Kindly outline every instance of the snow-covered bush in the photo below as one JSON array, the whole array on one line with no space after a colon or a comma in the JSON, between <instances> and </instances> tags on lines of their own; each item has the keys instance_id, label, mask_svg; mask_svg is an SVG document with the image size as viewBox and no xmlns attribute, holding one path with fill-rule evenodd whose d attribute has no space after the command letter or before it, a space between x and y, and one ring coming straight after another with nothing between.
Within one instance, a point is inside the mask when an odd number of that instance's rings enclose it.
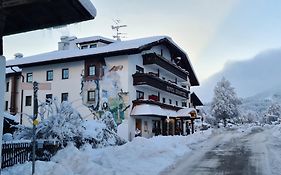
<instances>
[{"instance_id":1,"label":"snow-covered bush","mask_svg":"<svg viewBox=\"0 0 281 175\"><path fill-rule=\"evenodd\" d=\"M65 101L60 104L56 99L49 103L42 103L39 108L40 108L39 116L41 120L37 126L36 130L36 134L38 139L56 139L62 144L70 141L74 141L76 139L81 139L83 128L81 124L83 120L79 113L73 108L72 109L71 103ZM32 138L32 131L31 127L20 126L18 131L15 134L15 138L28 139Z\"/></svg>"},{"instance_id":2,"label":"snow-covered bush","mask_svg":"<svg viewBox=\"0 0 281 175\"><path fill-rule=\"evenodd\" d=\"M226 126L226 120L232 118L237 117L238 115L238 105L241 103L229 81L224 78L221 78L223 79L219 82L217 84L214 90L214 96L211 107L213 116L218 120L221 120L221 118L224 122L224 126Z\"/></svg>"},{"instance_id":3,"label":"snow-covered bush","mask_svg":"<svg viewBox=\"0 0 281 175\"><path fill-rule=\"evenodd\" d=\"M60 145L65 145L69 142L74 142L78 147L86 143L91 143L93 147L100 147L112 145L120 145L126 142L116 134L116 129L115 125L114 120L110 112L105 112L102 116L100 120L84 121L78 112L73 108L69 102L65 102L60 103L55 99L50 103L41 103L39 112L40 111L39 115L41 120L37 126L36 130L36 134L38 139L56 139L62 144ZM32 128L20 125L17 132L15 134L16 139L32 139ZM93 124L89 124L90 121Z\"/></svg>"}]
</instances>

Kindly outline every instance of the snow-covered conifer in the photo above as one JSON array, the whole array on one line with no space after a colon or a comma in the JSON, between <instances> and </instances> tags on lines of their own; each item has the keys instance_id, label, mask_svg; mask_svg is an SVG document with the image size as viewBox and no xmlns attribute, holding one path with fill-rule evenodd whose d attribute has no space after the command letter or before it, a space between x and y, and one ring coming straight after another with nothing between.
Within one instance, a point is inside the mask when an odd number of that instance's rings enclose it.
<instances>
[{"instance_id":1,"label":"snow-covered conifer","mask_svg":"<svg viewBox=\"0 0 281 175\"><path fill-rule=\"evenodd\" d=\"M212 103L212 113L217 120L218 120L222 119L224 122L224 126L226 126L226 120L232 118L237 117L238 115L238 105L241 103L235 92L233 87L232 87L230 82L224 78L222 78L222 80L218 82L214 90L214 95Z\"/></svg>"}]
</instances>

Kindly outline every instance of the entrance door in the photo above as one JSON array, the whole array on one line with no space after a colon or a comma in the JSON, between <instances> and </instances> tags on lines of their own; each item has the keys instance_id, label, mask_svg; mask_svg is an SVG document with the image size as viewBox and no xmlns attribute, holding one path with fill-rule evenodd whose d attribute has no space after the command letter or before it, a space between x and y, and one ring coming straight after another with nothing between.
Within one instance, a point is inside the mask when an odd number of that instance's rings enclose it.
<instances>
[{"instance_id":1,"label":"entrance door","mask_svg":"<svg viewBox=\"0 0 281 175\"><path fill-rule=\"evenodd\" d=\"M175 135L175 120L174 119L170 119L169 122L169 135Z\"/></svg>"},{"instance_id":2,"label":"entrance door","mask_svg":"<svg viewBox=\"0 0 281 175\"><path fill-rule=\"evenodd\" d=\"M142 136L142 120L140 119L136 119L136 124L135 137L140 136Z\"/></svg>"}]
</instances>

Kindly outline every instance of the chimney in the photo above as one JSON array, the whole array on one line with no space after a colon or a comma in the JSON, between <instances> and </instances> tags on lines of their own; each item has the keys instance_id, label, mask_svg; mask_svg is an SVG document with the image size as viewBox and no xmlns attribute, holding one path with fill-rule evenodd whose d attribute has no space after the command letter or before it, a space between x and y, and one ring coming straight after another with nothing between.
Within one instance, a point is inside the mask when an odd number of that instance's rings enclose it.
<instances>
[{"instance_id":1,"label":"chimney","mask_svg":"<svg viewBox=\"0 0 281 175\"><path fill-rule=\"evenodd\" d=\"M69 50L70 48L70 42L77 39L77 37L73 36L72 37L68 36L61 36L60 40L62 41L58 42L58 50Z\"/></svg>"},{"instance_id":2,"label":"chimney","mask_svg":"<svg viewBox=\"0 0 281 175\"><path fill-rule=\"evenodd\" d=\"M14 54L15 58L16 59L23 58L23 54L21 53L16 53Z\"/></svg>"}]
</instances>

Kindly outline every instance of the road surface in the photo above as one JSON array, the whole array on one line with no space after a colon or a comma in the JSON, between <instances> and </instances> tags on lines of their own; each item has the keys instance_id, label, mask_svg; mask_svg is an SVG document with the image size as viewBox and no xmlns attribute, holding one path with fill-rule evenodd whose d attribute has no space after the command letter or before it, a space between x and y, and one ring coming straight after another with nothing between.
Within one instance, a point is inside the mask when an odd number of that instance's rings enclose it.
<instances>
[{"instance_id":1,"label":"road surface","mask_svg":"<svg viewBox=\"0 0 281 175\"><path fill-rule=\"evenodd\" d=\"M281 175L281 137L274 137L274 132L277 132L272 127L268 126L269 127L254 127L248 132L241 132L236 129L228 130L221 130L209 139L206 141L198 145L193 145L193 151L183 157L173 166L162 172L161 175Z\"/></svg>"}]
</instances>

